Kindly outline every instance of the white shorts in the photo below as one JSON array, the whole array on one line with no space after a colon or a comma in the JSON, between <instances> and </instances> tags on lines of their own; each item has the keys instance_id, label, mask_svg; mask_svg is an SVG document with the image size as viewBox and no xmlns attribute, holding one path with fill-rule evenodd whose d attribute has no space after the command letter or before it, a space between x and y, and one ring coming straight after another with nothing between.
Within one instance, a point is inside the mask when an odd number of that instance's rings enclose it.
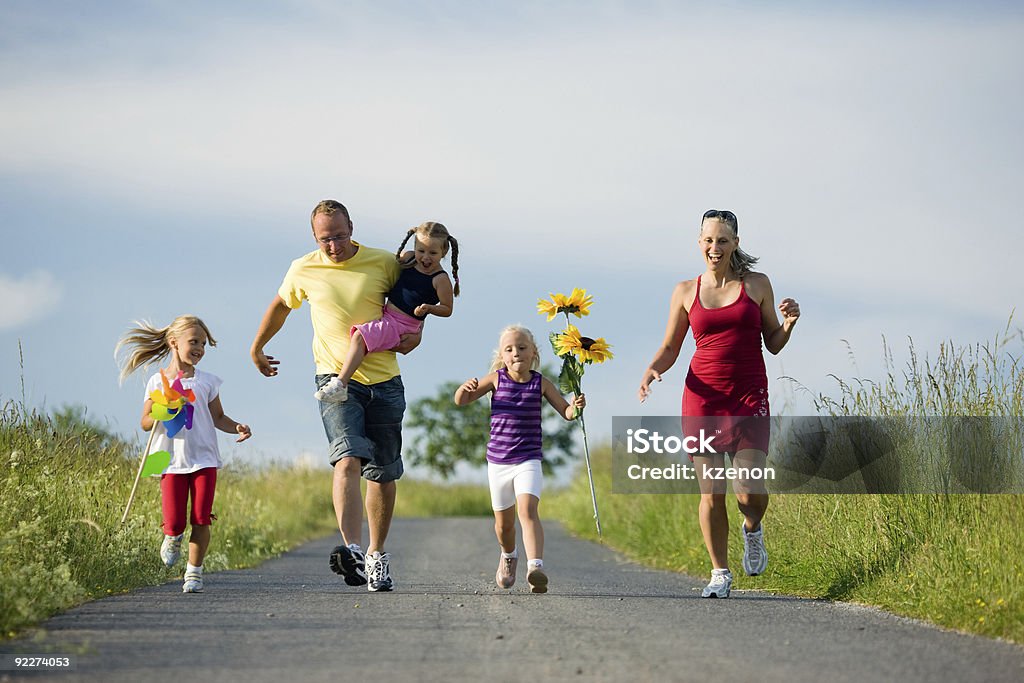
<instances>
[{"instance_id":1,"label":"white shorts","mask_svg":"<svg viewBox=\"0 0 1024 683\"><path fill-rule=\"evenodd\" d=\"M488 462L488 477L493 510L498 511L514 507L518 495L529 494L539 499L541 495L543 479L542 474L541 460L533 459L517 464L497 464Z\"/></svg>"}]
</instances>

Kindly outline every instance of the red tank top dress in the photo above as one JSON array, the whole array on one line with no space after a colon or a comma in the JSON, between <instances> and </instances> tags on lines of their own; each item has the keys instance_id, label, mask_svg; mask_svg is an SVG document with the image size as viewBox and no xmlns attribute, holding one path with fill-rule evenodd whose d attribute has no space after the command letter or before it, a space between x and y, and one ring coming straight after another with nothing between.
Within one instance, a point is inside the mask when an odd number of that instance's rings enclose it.
<instances>
[{"instance_id":1,"label":"red tank top dress","mask_svg":"<svg viewBox=\"0 0 1024 683\"><path fill-rule=\"evenodd\" d=\"M682 401L683 429L688 435L698 421L684 419L690 417L743 418L764 418L753 420L712 420L707 423L724 431L715 441L716 451L720 453L752 448L767 453L770 434L769 418L768 384L762 349L762 321L760 308L747 294L744 286L735 302L719 308L707 309L700 302L701 277L698 277L695 297L689 312L689 320L696 346L685 381ZM733 428L724 429L726 423Z\"/></svg>"}]
</instances>

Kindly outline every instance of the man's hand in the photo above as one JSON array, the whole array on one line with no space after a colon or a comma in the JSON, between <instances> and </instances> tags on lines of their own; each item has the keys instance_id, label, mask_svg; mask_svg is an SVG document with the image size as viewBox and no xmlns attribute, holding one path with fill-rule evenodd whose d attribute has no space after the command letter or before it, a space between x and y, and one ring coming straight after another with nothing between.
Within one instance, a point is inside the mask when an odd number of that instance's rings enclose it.
<instances>
[{"instance_id":1,"label":"man's hand","mask_svg":"<svg viewBox=\"0 0 1024 683\"><path fill-rule=\"evenodd\" d=\"M272 377L278 375L278 370L276 366L280 364L280 361L276 360L271 356L265 355L262 350L254 350L251 354L251 358L261 374L267 377Z\"/></svg>"},{"instance_id":2,"label":"man's hand","mask_svg":"<svg viewBox=\"0 0 1024 683\"><path fill-rule=\"evenodd\" d=\"M261 374L267 377L274 377L278 371L275 366L280 363L272 357L264 354L263 350L265 346L281 328L286 320L291 310L280 297L276 295L271 302L266 311L251 347L251 358Z\"/></svg>"},{"instance_id":3,"label":"man's hand","mask_svg":"<svg viewBox=\"0 0 1024 683\"><path fill-rule=\"evenodd\" d=\"M400 343L391 350L401 354L407 354L418 346L422 339L422 332L418 333L400 335Z\"/></svg>"}]
</instances>

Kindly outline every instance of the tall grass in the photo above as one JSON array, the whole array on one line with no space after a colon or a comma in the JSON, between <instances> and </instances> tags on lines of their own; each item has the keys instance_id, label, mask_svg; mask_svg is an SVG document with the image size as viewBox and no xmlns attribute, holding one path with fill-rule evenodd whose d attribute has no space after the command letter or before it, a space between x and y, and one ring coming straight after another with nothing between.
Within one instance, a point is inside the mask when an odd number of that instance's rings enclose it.
<instances>
[{"instance_id":1,"label":"tall grass","mask_svg":"<svg viewBox=\"0 0 1024 683\"><path fill-rule=\"evenodd\" d=\"M861 378L846 380L833 374L839 389L838 398L822 394L812 397L815 407L820 414L895 417L1024 416L1024 358L1021 354L1024 332L1014 327L1012 314L1003 330L991 342L960 346L951 341L941 342L934 359L920 356L913 339L908 339L908 359L901 371L896 368L891 347L883 336L883 353L885 377L879 381ZM800 390L808 390L791 378L784 378L792 380Z\"/></svg>"},{"instance_id":2,"label":"tall grass","mask_svg":"<svg viewBox=\"0 0 1024 683\"><path fill-rule=\"evenodd\" d=\"M750 578L736 571L736 587L792 593L812 597L861 602L961 630L1024 642L1024 553L1020 542L1024 519L1024 497L1017 495L946 494L890 495L832 495L793 494L773 496L764 527L771 561L766 575ZM886 377L880 381L836 378L839 396L816 395L815 404L821 414L841 416L1024 416L1024 364L1021 360L1022 335L1008 328L990 344L961 347L949 342L940 345L935 358L921 357L911 341L909 359L901 372L894 370L891 349L885 346ZM611 490L611 452L607 447L594 454L595 481L601 507L604 542L649 565L704 576L711 568L697 520L698 495L612 495ZM575 534L596 539L586 475L581 473L566 490L545 500L545 512L561 519ZM737 512L733 511L729 553L731 564L738 567L742 551Z\"/></svg>"}]
</instances>

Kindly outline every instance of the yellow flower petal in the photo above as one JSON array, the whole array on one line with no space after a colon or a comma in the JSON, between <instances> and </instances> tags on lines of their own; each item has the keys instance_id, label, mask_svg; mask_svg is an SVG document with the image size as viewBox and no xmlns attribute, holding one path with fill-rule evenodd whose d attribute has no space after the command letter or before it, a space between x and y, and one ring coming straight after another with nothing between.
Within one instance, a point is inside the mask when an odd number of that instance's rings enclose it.
<instances>
[{"instance_id":1,"label":"yellow flower petal","mask_svg":"<svg viewBox=\"0 0 1024 683\"><path fill-rule=\"evenodd\" d=\"M559 311L557 305L550 301L546 300L538 300L537 307L538 313L547 315L548 322L552 321Z\"/></svg>"},{"instance_id":2,"label":"yellow flower petal","mask_svg":"<svg viewBox=\"0 0 1024 683\"><path fill-rule=\"evenodd\" d=\"M579 349L582 349L582 343L579 331L576 327L569 325L566 330L555 339L556 354L561 357L569 353L577 354Z\"/></svg>"},{"instance_id":3,"label":"yellow flower petal","mask_svg":"<svg viewBox=\"0 0 1024 683\"><path fill-rule=\"evenodd\" d=\"M585 289L575 288L567 299L566 304L570 312L580 317L588 315L590 306L593 304L593 297L588 296Z\"/></svg>"}]
</instances>

